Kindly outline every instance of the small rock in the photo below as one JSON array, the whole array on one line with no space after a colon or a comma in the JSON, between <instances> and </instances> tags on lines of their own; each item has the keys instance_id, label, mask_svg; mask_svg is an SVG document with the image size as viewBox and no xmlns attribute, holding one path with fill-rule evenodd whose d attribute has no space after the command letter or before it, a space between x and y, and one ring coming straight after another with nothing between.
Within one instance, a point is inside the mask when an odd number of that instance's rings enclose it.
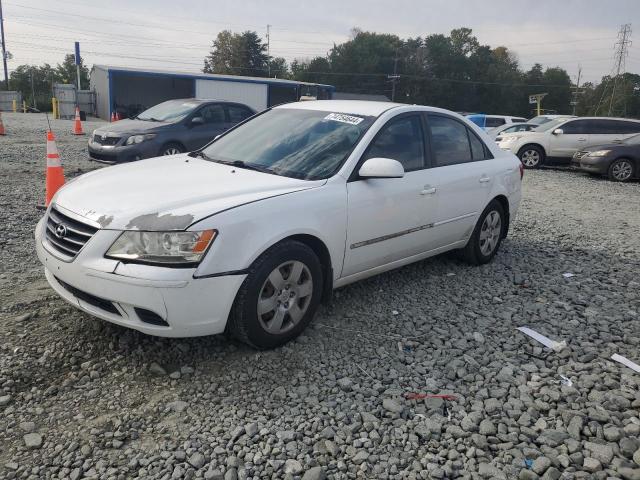
<instances>
[{"instance_id":1,"label":"small rock","mask_svg":"<svg viewBox=\"0 0 640 480\"><path fill-rule=\"evenodd\" d=\"M297 475L301 473L303 470L303 468L301 464L298 460L293 459L289 459L285 461L284 469L284 473L287 474Z\"/></svg>"},{"instance_id":2,"label":"small rock","mask_svg":"<svg viewBox=\"0 0 640 480\"><path fill-rule=\"evenodd\" d=\"M324 480L326 479L326 475L322 467L318 466L314 467L313 467L306 471L302 478L302 480Z\"/></svg>"},{"instance_id":3,"label":"small rock","mask_svg":"<svg viewBox=\"0 0 640 480\"><path fill-rule=\"evenodd\" d=\"M29 433L23 436L26 447L30 449L38 449L42 446L43 440L42 436L37 433Z\"/></svg>"},{"instance_id":4,"label":"small rock","mask_svg":"<svg viewBox=\"0 0 640 480\"><path fill-rule=\"evenodd\" d=\"M601 462L595 458L587 457L588 458L584 458L583 465L584 470L585 470L592 473L601 470L602 468Z\"/></svg>"},{"instance_id":5,"label":"small rock","mask_svg":"<svg viewBox=\"0 0 640 480\"><path fill-rule=\"evenodd\" d=\"M346 377L338 380L337 383L338 385L342 390L347 392L351 390L353 385L353 382L350 378Z\"/></svg>"},{"instance_id":6,"label":"small rock","mask_svg":"<svg viewBox=\"0 0 640 480\"><path fill-rule=\"evenodd\" d=\"M152 362L149 367L149 371L154 374L160 376L165 376L167 373L165 369L159 364L156 362Z\"/></svg>"},{"instance_id":7,"label":"small rock","mask_svg":"<svg viewBox=\"0 0 640 480\"><path fill-rule=\"evenodd\" d=\"M541 475L550 467L552 463L550 459L544 456L542 456L535 459L532 465L532 471L539 475Z\"/></svg>"},{"instance_id":8,"label":"small rock","mask_svg":"<svg viewBox=\"0 0 640 480\"><path fill-rule=\"evenodd\" d=\"M4 406L8 405L11 401L11 396L9 395L3 395L5 396L0 396L0 406Z\"/></svg>"},{"instance_id":9,"label":"small rock","mask_svg":"<svg viewBox=\"0 0 640 480\"><path fill-rule=\"evenodd\" d=\"M174 401L167 404L167 408L171 411L178 413L182 412L188 407L188 403L184 401L178 400Z\"/></svg>"},{"instance_id":10,"label":"small rock","mask_svg":"<svg viewBox=\"0 0 640 480\"><path fill-rule=\"evenodd\" d=\"M357 465L359 465L365 462L369 457L369 453L363 450L361 450L352 458L352 462Z\"/></svg>"},{"instance_id":11,"label":"small rock","mask_svg":"<svg viewBox=\"0 0 640 480\"><path fill-rule=\"evenodd\" d=\"M205 464L206 460L204 456L201 453L197 452L195 453L189 457L188 462L191 465L195 468L198 469L202 468Z\"/></svg>"},{"instance_id":12,"label":"small rock","mask_svg":"<svg viewBox=\"0 0 640 480\"><path fill-rule=\"evenodd\" d=\"M383 400L383 407L384 409L393 413L401 413L404 409L405 408L401 405L395 400L390 398L387 398Z\"/></svg>"},{"instance_id":13,"label":"small rock","mask_svg":"<svg viewBox=\"0 0 640 480\"><path fill-rule=\"evenodd\" d=\"M19 424L20 429L26 433L30 433L35 431L36 427L34 422L23 422Z\"/></svg>"}]
</instances>

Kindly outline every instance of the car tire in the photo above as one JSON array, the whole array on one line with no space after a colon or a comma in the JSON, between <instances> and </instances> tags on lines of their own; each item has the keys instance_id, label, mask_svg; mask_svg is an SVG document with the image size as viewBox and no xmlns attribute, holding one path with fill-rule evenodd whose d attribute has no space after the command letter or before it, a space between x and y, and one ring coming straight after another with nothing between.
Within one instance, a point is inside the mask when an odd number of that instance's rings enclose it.
<instances>
[{"instance_id":1,"label":"car tire","mask_svg":"<svg viewBox=\"0 0 640 480\"><path fill-rule=\"evenodd\" d=\"M507 228L507 221L503 206L496 200L492 200L482 213L467 244L462 251L462 255L465 261L473 265L478 265L485 264L491 261L496 254L499 248Z\"/></svg>"},{"instance_id":2,"label":"car tire","mask_svg":"<svg viewBox=\"0 0 640 480\"><path fill-rule=\"evenodd\" d=\"M632 161L623 157L622 159L618 159L612 162L608 169L607 174L608 178L612 181L621 182L626 182L634 177L634 165Z\"/></svg>"},{"instance_id":3,"label":"car tire","mask_svg":"<svg viewBox=\"0 0 640 480\"><path fill-rule=\"evenodd\" d=\"M269 349L282 345L296 337L304 330L314 317L322 297L323 283L323 271L318 257L310 247L298 241L288 240L275 245L260 256L250 267L247 275L238 292L230 314L227 329L235 338L257 349Z\"/></svg>"},{"instance_id":4,"label":"car tire","mask_svg":"<svg viewBox=\"0 0 640 480\"><path fill-rule=\"evenodd\" d=\"M535 169L540 167L544 162L545 158L545 154L544 150L540 147L536 145L526 145L520 149L517 156L521 161L523 165L526 169Z\"/></svg>"},{"instance_id":5,"label":"car tire","mask_svg":"<svg viewBox=\"0 0 640 480\"><path fill-rule=\"evenodd\" d=\"M160 150L160 156L174 155L184 153L185 149L181 144L175 142L171 142L164 145Z\"/></svg>"}]
</instances>

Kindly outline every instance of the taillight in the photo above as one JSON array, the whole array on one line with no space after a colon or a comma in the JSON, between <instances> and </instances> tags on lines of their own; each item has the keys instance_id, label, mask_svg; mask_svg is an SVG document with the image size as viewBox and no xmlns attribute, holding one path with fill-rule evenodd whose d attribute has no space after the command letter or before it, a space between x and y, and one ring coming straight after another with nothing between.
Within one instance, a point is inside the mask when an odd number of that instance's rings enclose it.
<instances>
[{"instance_id":1,"label":"taillight","mask_svg":"<svg viewBox=\"0 0 640 480\"><path fill-rule=\"evenodd\" d=\"M520 177L521 181L523 179L524 171L524 166L521 162L519 166L520 172Z\"/></svg>"}]
</instances>

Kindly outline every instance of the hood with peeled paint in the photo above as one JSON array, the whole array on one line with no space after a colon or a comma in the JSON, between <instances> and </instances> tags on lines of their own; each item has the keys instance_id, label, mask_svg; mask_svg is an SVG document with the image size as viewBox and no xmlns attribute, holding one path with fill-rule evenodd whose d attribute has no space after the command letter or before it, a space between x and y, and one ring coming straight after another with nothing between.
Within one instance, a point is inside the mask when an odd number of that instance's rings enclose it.
<instances>
[{"instance_id":1,"label":"hood with peeled paint","mask_svg":"<svg viewBox=\"0 0 640 480\"><path fill-rule=\"evenodd\" d=\"M307 181L243 169L183 155L153 158L132 163L108 167L82 175L61 189L53 200L55 204L99 224L105 229L158 231L169 230L181 230L204 217L248 203L276 196L323 185L325 181Z\"/></svg>"}]
</instances>

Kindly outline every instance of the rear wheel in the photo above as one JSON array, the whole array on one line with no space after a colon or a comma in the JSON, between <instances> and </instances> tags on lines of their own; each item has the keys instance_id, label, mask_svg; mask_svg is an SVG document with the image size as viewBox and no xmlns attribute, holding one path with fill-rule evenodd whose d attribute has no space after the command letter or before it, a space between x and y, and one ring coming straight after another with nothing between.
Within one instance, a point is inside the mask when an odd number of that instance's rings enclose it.
<instances>
[{"instance_id":1,"label":"rear wheel","mask_svg":"<svg viewBox=\"0 0 640 480\"><path fill-rule=\"evenodd\" d=\"M238 339L254 347L262 349L271 348L281 345L298 336L310 322L315 314L321 299L323 281L321 264L313 250L306 245L296 241L285 241L273 247L256 260L250 270L237 295L229 320L229 330Z\"/></svg>"},{"instance_id":2,"label":"rear wheel","mask_svg":"<svg viewBox=\"0 0 640 480\"><path fill-rule=\"evenodd\" d=\"M503 207L497 200L493 200L486 208L480 216L475 228L467 244L463 250L464 259L471 264L478 265L488 263L494 257L498 250L507 227L505 213Z\"/></svg>"},{"instance_id":3,"label":"rear wheel","mask_svg":"<svg viewBox=\"0 0 640 480\"><path fill-rule=\"evenodd\" d=\"M543 149L538 146L534 145L526 145L518 152L518 156L525 168L532 169L539 168L542 164L544 160L545 156Z\"/></svg>"},{"instance_id":4,"label":"rear wheel","mask_svg":"<svg viewBox=\"0 0 640 480\"><path fill-rule=\"evenodd\" d=\"M162 148L160 154L161 156L174 155L179 154L184 152L184 147L178 143L173 142L171 143L165 144Z\"/></svg>"},{"instance_id":5,"label":"rear wheel","mask_svg":"<svg viewBox=\"0 0 640 480\"><path fill-rule=\"evenodd\" d=\"M634 166L632 162L628 159L616 159L610 166L608 170L608 178L613 181L624 182L630 180L633 176L634 170Z\"/></svg>"}]
</instances>

